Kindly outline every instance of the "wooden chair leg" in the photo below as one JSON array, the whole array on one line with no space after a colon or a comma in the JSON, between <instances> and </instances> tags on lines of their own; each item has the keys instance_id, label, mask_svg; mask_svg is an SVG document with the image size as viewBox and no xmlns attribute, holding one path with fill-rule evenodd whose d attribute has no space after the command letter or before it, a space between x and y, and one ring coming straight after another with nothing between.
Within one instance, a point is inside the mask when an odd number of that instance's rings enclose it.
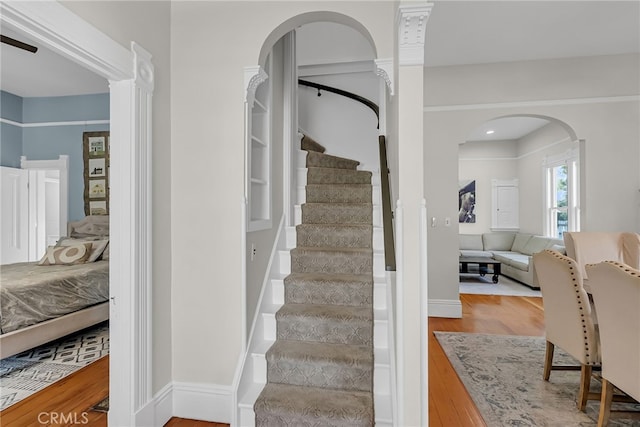
<instances>
[{"instance_id":1,"label":"wooden chair leg","mask_svg":"<svg viewBox=\"0 0 640 427\"><path fill-rule=\"evenodd\" d=\"M585 410L589 394L590 385L592 372L592 366L583 364L581 367L581 376L580 387L577 402L578 409L581 411Z\"/></svg>"},{"instance_id":2,"label":"wooden chair leg","mask_svg":"<svg viewBox=\"0 0 640 427\"><path fill-rule=\"evenodd\" d=\"M544 366L543 374L543 378L545 381L549 381L550 373L552 368L552 364L554 351L554 344L546 340L546 348Z\"/></svg>"},{"instance_id":3,"label":"wooden chair leg","mask_svg":"<svg viewBox=\"0 0 640 427\"><path fill-rule=\"evenodd\" d=\"M598 427L603 427L607 426L610 416L613 397L613 384L604 378L602 378L602 390L598 422Z\"/></svg>"}]
</instances>

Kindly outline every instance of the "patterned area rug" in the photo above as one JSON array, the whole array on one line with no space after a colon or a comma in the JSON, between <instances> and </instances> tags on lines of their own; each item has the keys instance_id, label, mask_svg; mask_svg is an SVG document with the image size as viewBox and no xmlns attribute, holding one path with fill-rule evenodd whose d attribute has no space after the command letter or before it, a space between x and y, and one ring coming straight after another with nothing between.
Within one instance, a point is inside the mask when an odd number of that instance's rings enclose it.
<instances>
[{"instance_id":1,"label":"patterned area rug","mask_svg":"<svg viewBox=\"0 0 640 427\"><path fill-rule=\"evenodd\" d=\"M460 273L459 289L461 294L501 295L506 296L526 296L541 297L541 290L534 290L514 280L502 275L499 276L499 284L493 284L490 275L483 277L476 273Z\"/></svg>"},{"instance_id":2,"label":"patterned area rug","mask_svg":"<svg viewBox=\"0 0 640 427\"><path fill-rule=\"evenodd\" d=\"M0 360L0 411L12 405L109 353L109 329L108 321L60 339L24 352L14 356Z\"/></svg>"},{"instance_id":3,"label":"patterned area rug","mask_svg":"<svg viewBox=\"0 0 640 427\"><path fill-rule=\"evenodd\" d=\"M589 401L586 414L577 410L576 401L580 375L579 371L552 371L549 383L542 379L543 363L545 351L545 341L543 337L533 337L435 332L436 337L489 427L506 426L537 426L584 427L597 425L599 402ZM578 364L571 357L556 347L553 364ZM640 421L624 420L611 420L608 426L640 426ZM600 382L592 379L591 391L600 392ZM614 409L625 405L614 403ZM629 405L639 411L640 405Z\"/></svg>"}]
</instances>

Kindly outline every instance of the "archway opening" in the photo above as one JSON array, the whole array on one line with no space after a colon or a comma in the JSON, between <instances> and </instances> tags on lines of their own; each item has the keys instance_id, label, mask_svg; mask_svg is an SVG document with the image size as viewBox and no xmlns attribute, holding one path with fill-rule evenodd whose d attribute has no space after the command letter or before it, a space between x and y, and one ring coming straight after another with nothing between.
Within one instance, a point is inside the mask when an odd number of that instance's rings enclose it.
<instances>
[{"instance_id":1,"label":"archway opening","mask_svg":"<svg viewBox=\"0 0 640 427\"><path fill-rule=\"evenodd\" d=\"M562 246L563 232L568 231L579 231L581 220L581 194L584 194L584 182L581 171L581 158L584 154L584 147L569 124L549 116L520 114L496 117L478 125L469 133L467 139L459 145L459 230L461 255L466 255L472 240L476 239L478 255L492 256L492 250L526 253L527 249L519 246L523 238L530 236L538 236L545 239L549 246L553 245ZM505 282L517 286L522 284L536 288L529 266L525 262L513 271L514 262L511 267L503 263L501 275L506 277ZM497 233L502 233L504 242L501 247L484 246ZM467 281L479 281L478 277L470 278L461 274L461 291ZM481 292L492 292L490 287L485 287Z\"/></svg>"}]
</instances>

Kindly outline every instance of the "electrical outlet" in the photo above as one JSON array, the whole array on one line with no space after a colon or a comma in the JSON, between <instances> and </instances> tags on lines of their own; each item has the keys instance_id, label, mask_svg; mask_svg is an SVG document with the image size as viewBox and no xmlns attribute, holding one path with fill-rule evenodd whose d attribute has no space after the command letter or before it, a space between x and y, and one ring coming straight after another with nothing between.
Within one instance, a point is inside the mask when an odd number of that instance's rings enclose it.
<instances>
[{"instance_id":1,"label":"electrical outlet","mask_svg":"<svg viewBox=\"0 0 640 427\"><path fill-rule=\"evenodd\" d=\"M251 246L251 251L250 255L251 257L251 261L254 261L256 254L256 248L255 243L252 243Z\"/></svg>"},{"instance_id":2,"label":"electrical outlet","mask_svg":"<svg viewBox=\"0 0 640 427\"><path fill-rule=\"evenodd\" d=\"M445 217L444 222L444 223L446 227L450 227L451 223L451 221L450 217Z\"/></svg>"}]
</instances>

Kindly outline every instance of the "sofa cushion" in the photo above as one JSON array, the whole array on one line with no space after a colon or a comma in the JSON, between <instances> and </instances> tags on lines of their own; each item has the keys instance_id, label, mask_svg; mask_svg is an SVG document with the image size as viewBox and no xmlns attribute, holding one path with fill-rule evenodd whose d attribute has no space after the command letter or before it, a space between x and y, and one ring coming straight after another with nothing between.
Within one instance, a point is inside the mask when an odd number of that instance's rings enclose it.
<instances>
[{"instance_id":1,"label":"sofa cushion","mask_svg":"<svg viewBox=\"0 0 640 427\"><path fill-rule=\"evenodd\" d=\"M503 251L501 252L494 252L494 258L504 264L524 271L528 271L531 256L527 255L509 251Z\"/></svg>"},{"instance_id":2,"label":"sofa cushion","mask_svg":"<svg viewBox=\"0 0 640 427\"><path fill-rule=\"evenodd\" d=\"M545 237L539 236L532 236L527 242L521 252L528 255L532 255L535 253L540 252L549 247L551 239Z\"/></svg>"},{"instance_id":3,"label":"sofa cushion","mask_svg":"<svg viewBox=\"0 0 640 427\"><path fill-rule=\"evenodd\" d=\"M482 238L482 235L478 234L459 234L459 248L467 250L480 250L480 251L484 250Z\"/></svg>"},{"instance_id":4,"label":"sofa cushion","mask_svg":"<svg viewBox=\"0 0 640 427\"><path fill-rule=\"evenodd\" d=\"M548 249L561 253L562 255L566 255L566 250L565 246L556 244L554 244Z\"/></svg>"},{"instance_id":5,"label":"sofa cushion","mask_svg":"<svg viewBox=\"0 0 640 427\"><path fill-rule=\"evenodd\" d=\"M490 258L493 257L493 253L489 251L475 250L461 249L460 252L460 256L469 257L486 257Z\"/></svg>"},{"instance_id":6,"label":"sofa cushion","mask_svg":"<svg viewBox=\"0 0 640 427\"><path fill-rule=\"evenodd\" d=\"M531 234L517 233L516 233L513 244L511 248L511 251L516 252L522 252L524 247L531 238L532 236Z\"/></svg>"},{"instance_id":7,"label":"sofa cushion","mask_svg":"<svg viewBox=\"0 0 640 427\"><path fill-rule=\"evenodd\" d=\"M511 232L496 232L492 233L484 233L482 236L483 246L484 244L484 250L489 251L509 251L512 247L515 236L515 233Z\"/></svg>"}]
</instances>

